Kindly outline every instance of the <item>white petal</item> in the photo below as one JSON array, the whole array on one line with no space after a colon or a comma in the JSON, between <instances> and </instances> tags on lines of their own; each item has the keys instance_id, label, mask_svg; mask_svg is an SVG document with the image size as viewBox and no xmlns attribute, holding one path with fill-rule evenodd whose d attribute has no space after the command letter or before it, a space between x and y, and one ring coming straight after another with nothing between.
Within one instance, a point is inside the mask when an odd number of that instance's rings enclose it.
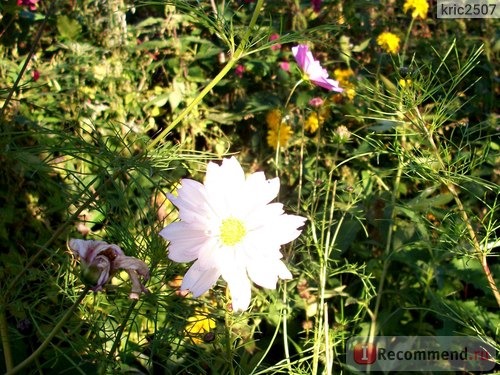
<instances>
[{"instance_id":1,"label":"white petal","mask_svg":"<svg viewBox=\"0 0 500 375\"><path fill-rule=\"evenodd\" d=\"M244 264L250 261L256 261L263 258L279 259L283 257L280 251L281 245L266 232L257 230L249 233L245 238L238 248L238 253L245 256ZM263 232L266 235L262 235Z\"/></svg>"},{"instance_id":2,"label":"white petal","mask_svg":"<svg viewBox=\"0 0 500 375\"><path fill-rule=\"evenodd\" d=\"M170 241L168 257L177 262L189 262L198 258L200 251L206 244L209 239L204 230L198 229L189 223L181 222L176 222L170 224L159 232L160 236Z\"/></svg>"},{"instance_id":3,"label":"white petal","mask_svg":"<svg viewBox=\"0 0 500 375\"><path fill-rule=\"evenodd\" d=\"M242 311L247 310L250 304L251 298L251 286L250 281L247 276L245 269L239 268L235 268L224 274L223 273L223 277L226 281L228 285L232 301L232 305L233 311Z\"/></svg>"},{"instance_id":4,"label":"white petal","mask_svg":"<svg viewBox=\"0 0 500 375\"><path fill-rule=\"evenodd\" d=\"M263 172L257 172L248 176L245 183L244 188L241 193L242 198L241 198L235 203L241 217L245 217L250 213L259 208L264 206L274 199L278 194L280 186L279 178L274 178L267 181Z\"/></svg>"},{"instance_id":5,"label":"white petal","mask_svg":"<svg viewBox=\"0 0 500 375\"><path fill-rule=\"evenodd\" d=\"M214 268L206 270L201 270L198 266L196 261L190 268L184 276L182 281L181 290L190 290L195 298L201 295L211 288L216 282L220 276L220 272Z\"/></svg>"},{"instance_id":6,"label":"white petal","mask_svg":"<svg viewBox=\"0 0 500 375\"><path fill-rule=\"evenodd\" d=\"M249 229L256 229L267 226L272 226L280 216L284 213L283 209L283 205L280 203L272 203L257 208L249 215L245 219L246 224L249 226Z\"/></svg>"},{"instance_id":7,"label":"white petal","mask_svg":"<svg viewBox=\"0 0 500 375\"><path fill-rule=\"evenodd\" d=\"M283 245L297 238L303 230L298 228L304 225L306 218L294 215L289 215L285 214L274 218L273 223L256 229L252 231L251 235L266 239L270 245Z\"/></svg>"},{"instance_id":8,"label":"white petal","mask_svg":"<svg viewBox=\"0 0 500 375\"><path fill-rule=\"evenodd\" d=\"M207 198L205 188L202 184L196 181L188 179L183 179L181 182L181 186L178 190L178 197L168 194L167 197L179 210L179 215L180 219L189 222L204 222L212 216L212 213L207 202Z\"/></svg>"},{"instance_id":9,"label":"white petal","mask_svg":"<svg viewBox=\"0 0 500 375\"><path fill-rule=\"evenodd\" d=\"M264 258L257 261L251 262L247 264L247 269L250 279L258 285L265 288L271 289L275 289L278 278L285 279L291 279L292 275L285 265L281 260L277 259L268 259Z\"/></svg>"},{"instance_id":10,"label":"white petal","mask_svg":"<svg viewBox=\"0 0 500 375\"><path fill-rule=\"evenodd\" d=\"M216 268L220 269L217 265L217 257L223 256L220 251L218 240L214 238L209 238L205 243L200 249L198 253L198 261L197 261L199 269L205 269Z\"/></svg>"},{"instance_id":11,"label":"white petal","mask_svg":"<svg viewBox=\"0 0 500 375\"><path fill-rule=\"evenodd\" d=\"M236 158L232 157L228 159L224 159L220 166L215 163L210 162L207 167L207 171L204 184L206 188L207 198L212 209L221 217L227 217L234 209L234 205L241 201L241 193L243 189L245 181L245 177L244 172Z\"/></svg>"}]
</instances>

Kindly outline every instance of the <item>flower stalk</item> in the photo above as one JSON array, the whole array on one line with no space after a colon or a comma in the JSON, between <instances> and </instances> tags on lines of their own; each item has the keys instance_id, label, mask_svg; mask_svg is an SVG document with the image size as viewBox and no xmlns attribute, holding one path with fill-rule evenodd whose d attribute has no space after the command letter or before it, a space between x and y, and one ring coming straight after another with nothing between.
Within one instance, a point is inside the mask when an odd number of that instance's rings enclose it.
<instances>
[{"instance_id":1,"label":"flower stalk","mask_svg":"<svg viewBox=\"0 0 500 375\"><path fill-rule=\"evenodd\" d=\"M483 250L463 204L459 196L459 194L453 182L447 181L440 177L441 182L451 194L458 208L459 213L463 222L465 225L471 241L474 252L481 265L489 286L498 305L500 308L500 293L489 267L487 260L487 253ZM416 112L419 126L425 134L433 152L435 157L439 164L441 170L445 170L446 165L441 156L433 136L431 132L426 128L425 123L418 109Z\"/></svg>"},{"instance_id":2,"label":"flower stalk","mask_svg":"<svg viewBox=\"0 0 500 375\"><path fill-rule=\"evenodd\" d=\"M192 111L194 107L200 103L203 99L224 77L233 67L240 58L242 58L247 47L250 36L254 29L263 4L264 0L258 0L255 7L250 23L238 47L231 55L230 59L217 75L189 104L160 134L147 145L146 150L151 150L160 142L164 139L167 134L176 126Z\"/></svg>"}]
</instances>

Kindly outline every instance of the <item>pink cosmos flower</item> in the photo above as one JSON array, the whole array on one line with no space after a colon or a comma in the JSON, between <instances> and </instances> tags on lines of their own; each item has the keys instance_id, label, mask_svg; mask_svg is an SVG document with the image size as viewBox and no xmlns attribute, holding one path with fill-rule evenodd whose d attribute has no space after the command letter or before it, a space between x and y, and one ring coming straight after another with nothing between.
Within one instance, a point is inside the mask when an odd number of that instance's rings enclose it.
<instances>
[{"instance_id":1,"label":"pink cosmos flower","mask_svg":"<svg viewBox=\"0 0 500 375\"><path fill-rule=\"evenodd\" d=\"M276 33L274 33L270 35L269 40L272 41L279 39L280 35ZM282 45L278 43L271 46L271 50L275 51L280 50Z\"/></svg>"},{"instance_id":2,"label":"pink cosmos flower","mask_svg":"<svg viewBox=\"0 0 500 375\"><path fill-rule=\"evenodd\" d=\"M32 11L36 10L37 6L37 4L39 0L17 0L17 5L20 6L26 6Z\"/></svg>"},{"instance_id":3,"label":"pink cosmos flower","mask_svg":"<svg viewBox=\"0 0 500 375\"><path fill-rule=\"evenodd\" d=\"M126 256L119 246L114 244L109 244L103 241L74 239L70 239L69 246L73 253L80 258L82 281L88 285L90 285L95 292L102 290L104 286L118 269L125 269L129 275L132 285L130 296L131 299L138 299L140 293L146 293L149 291L140 283L139 276L142 276L144 280L149 280L149 270L146 264L142 261L134 257Z\"/></svg>"},{"instance_id":4,"label":"pink cosmos flower","mask_svg":"<svg viewBox=\"0 0 500 375\"><path fill-rule=\"evenodd\" d=\"M313 97L315 98L310 99L309 104L313 107L319 107L323 105L324 104L324 100L322 98L318 97Z\"/></svg>"},{"instance_id":5,"label":"pink cosmos flower","mask_svg":"<svg viewBox=\"0 0 500 375\"><path fill-rule=\"evenodd\" d=\"M330 91L342 92L344 90L339 87L339 82L329 78L328 72L321 65L319 61L315 60L307 45L299 45L292 48L292 52L300 68L303 72L306 80L308 80L318 86L326 89Z\"/></svg>"},{"instance_id":6,"label":"pink cosmos flower","mask_svg":"<svg viewBox=\"0 0 500 375\"><path fill-rule=\"evenodd\" d=\"M285 61L279 63L280 68L285 71L288 72L290 71L290 66L289 62Z\"/></svg>"}]
</instances>

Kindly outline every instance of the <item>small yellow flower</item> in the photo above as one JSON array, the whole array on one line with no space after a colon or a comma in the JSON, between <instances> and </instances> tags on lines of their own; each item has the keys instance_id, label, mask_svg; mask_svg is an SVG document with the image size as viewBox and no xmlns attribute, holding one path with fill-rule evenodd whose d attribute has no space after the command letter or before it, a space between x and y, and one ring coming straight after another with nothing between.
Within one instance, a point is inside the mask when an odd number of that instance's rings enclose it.
<instances>
[{"instance_id":1,"label":"small yellow flower","mask_svg":"<svg viewBox=\"0 0 500 375\"><path fill-rule=\"evenodd\" d=\"M315 131L319 128L321 117L320 118L316 112L312 112L305 121L304 124L304 129L309 132L312 133L317 132Z\"/></svg>"},{"instance_id":2,"label":"small yellow flower","mask_svg":"<svg viewBox=\"0 0 500 375\"><path fill-rule=\"evenodd\" d=\"M390 32L383 32L378 36L377 40L377 44L385 50L386 52L391 53L397 53L399 50L400 38L396 35Z\"/></svg>"},{"instance_id":3,"label":"small yellow flower","mask_svg":"<svg viewBox=\"0 0 500 375\"><path fill-rule=\"evenodd\" d=\"M279 148L278 147L278 142L280 147L286 147L287 144L293 133L291 128L287 123L282 122L280 126L275 129L271 128L268 130L267 137L267 144L275 149Z\"/></svg>"},{"instance_id":4,"label":"small yellow flower","mask_svg":"<svg viewBox=\"0 0 500 375\"><path fill-rule=\"evenodd\" d=\"M427 16L429 5L427 0L407 0L405 1L403 9L406 14L408 10L413 9L412 16L412 18L415 18L419 17L423 19L425 19Z\"/></svg>"},{"instance_id":5,"label":"small yellow flower","mask_svg":"<svg viewBox=\"0 0 500 375\"><path fill-rule=\"evenodd\" d=\"M351 100L355 97L356 93L354 84L351 82L351 78L354 76L354 72L350 69L335 69L334 74L334 78L339 81L340 86L344 88L344 92L349 99Z\"/></svg>"},{"instance_id":6,"label":"small yellow flower","mask_svg":"<svg viewBox=\"0 0 500 375\"><path fill-rule=\"evenodd\" d=\"M205 342L204 337L215 329L216 325L215 320L209 317L208 309L205 307L203 308L196 308L194 315L188 318L188 322L185 328L186 336L190 339L196 344L201 344Z\"/></svg>"},{"instance_id":7,"label":"small yellow flower","mask_svg":"<svg viewBox=\"0 0 500 375\"><path fill-rule=\"evenodd\" d=\"M268 126L269 129L274 129L274 130L278 129L279 125L282 121L282 114L280 110L278 109L274 109L267 113L266 118L266 122Z\"/></svg>"},{"instance_id":8,"label":"small yellow flower","mask_svg":"<svg viewBox=\"0 0 500 375\"><path fill-rule=\"evenodd\" d=\"M403 88L408 87L412 84L412 80L410 79L400 79L399 81L399 85Z\"/></svg>"}]
</instances>

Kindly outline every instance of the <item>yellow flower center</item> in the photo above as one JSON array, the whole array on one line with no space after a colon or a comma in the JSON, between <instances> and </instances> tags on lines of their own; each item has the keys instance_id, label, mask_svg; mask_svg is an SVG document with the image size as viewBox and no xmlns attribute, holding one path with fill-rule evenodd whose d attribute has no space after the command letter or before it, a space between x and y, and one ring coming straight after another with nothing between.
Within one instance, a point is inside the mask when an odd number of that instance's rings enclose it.
<instances>
[{"instance_id":1,"label":"yellow flower center","mask_svg":"<svg viewBox=\"0 0 500 375\"><path fill-rule=\"evenodd\" d=\"M243 239L247 232L244 223L239 219L232 217L223 220L220 226L220 238L222 242L225 246L233 246L240 242Z\"/></svg>"}]
</instances>

